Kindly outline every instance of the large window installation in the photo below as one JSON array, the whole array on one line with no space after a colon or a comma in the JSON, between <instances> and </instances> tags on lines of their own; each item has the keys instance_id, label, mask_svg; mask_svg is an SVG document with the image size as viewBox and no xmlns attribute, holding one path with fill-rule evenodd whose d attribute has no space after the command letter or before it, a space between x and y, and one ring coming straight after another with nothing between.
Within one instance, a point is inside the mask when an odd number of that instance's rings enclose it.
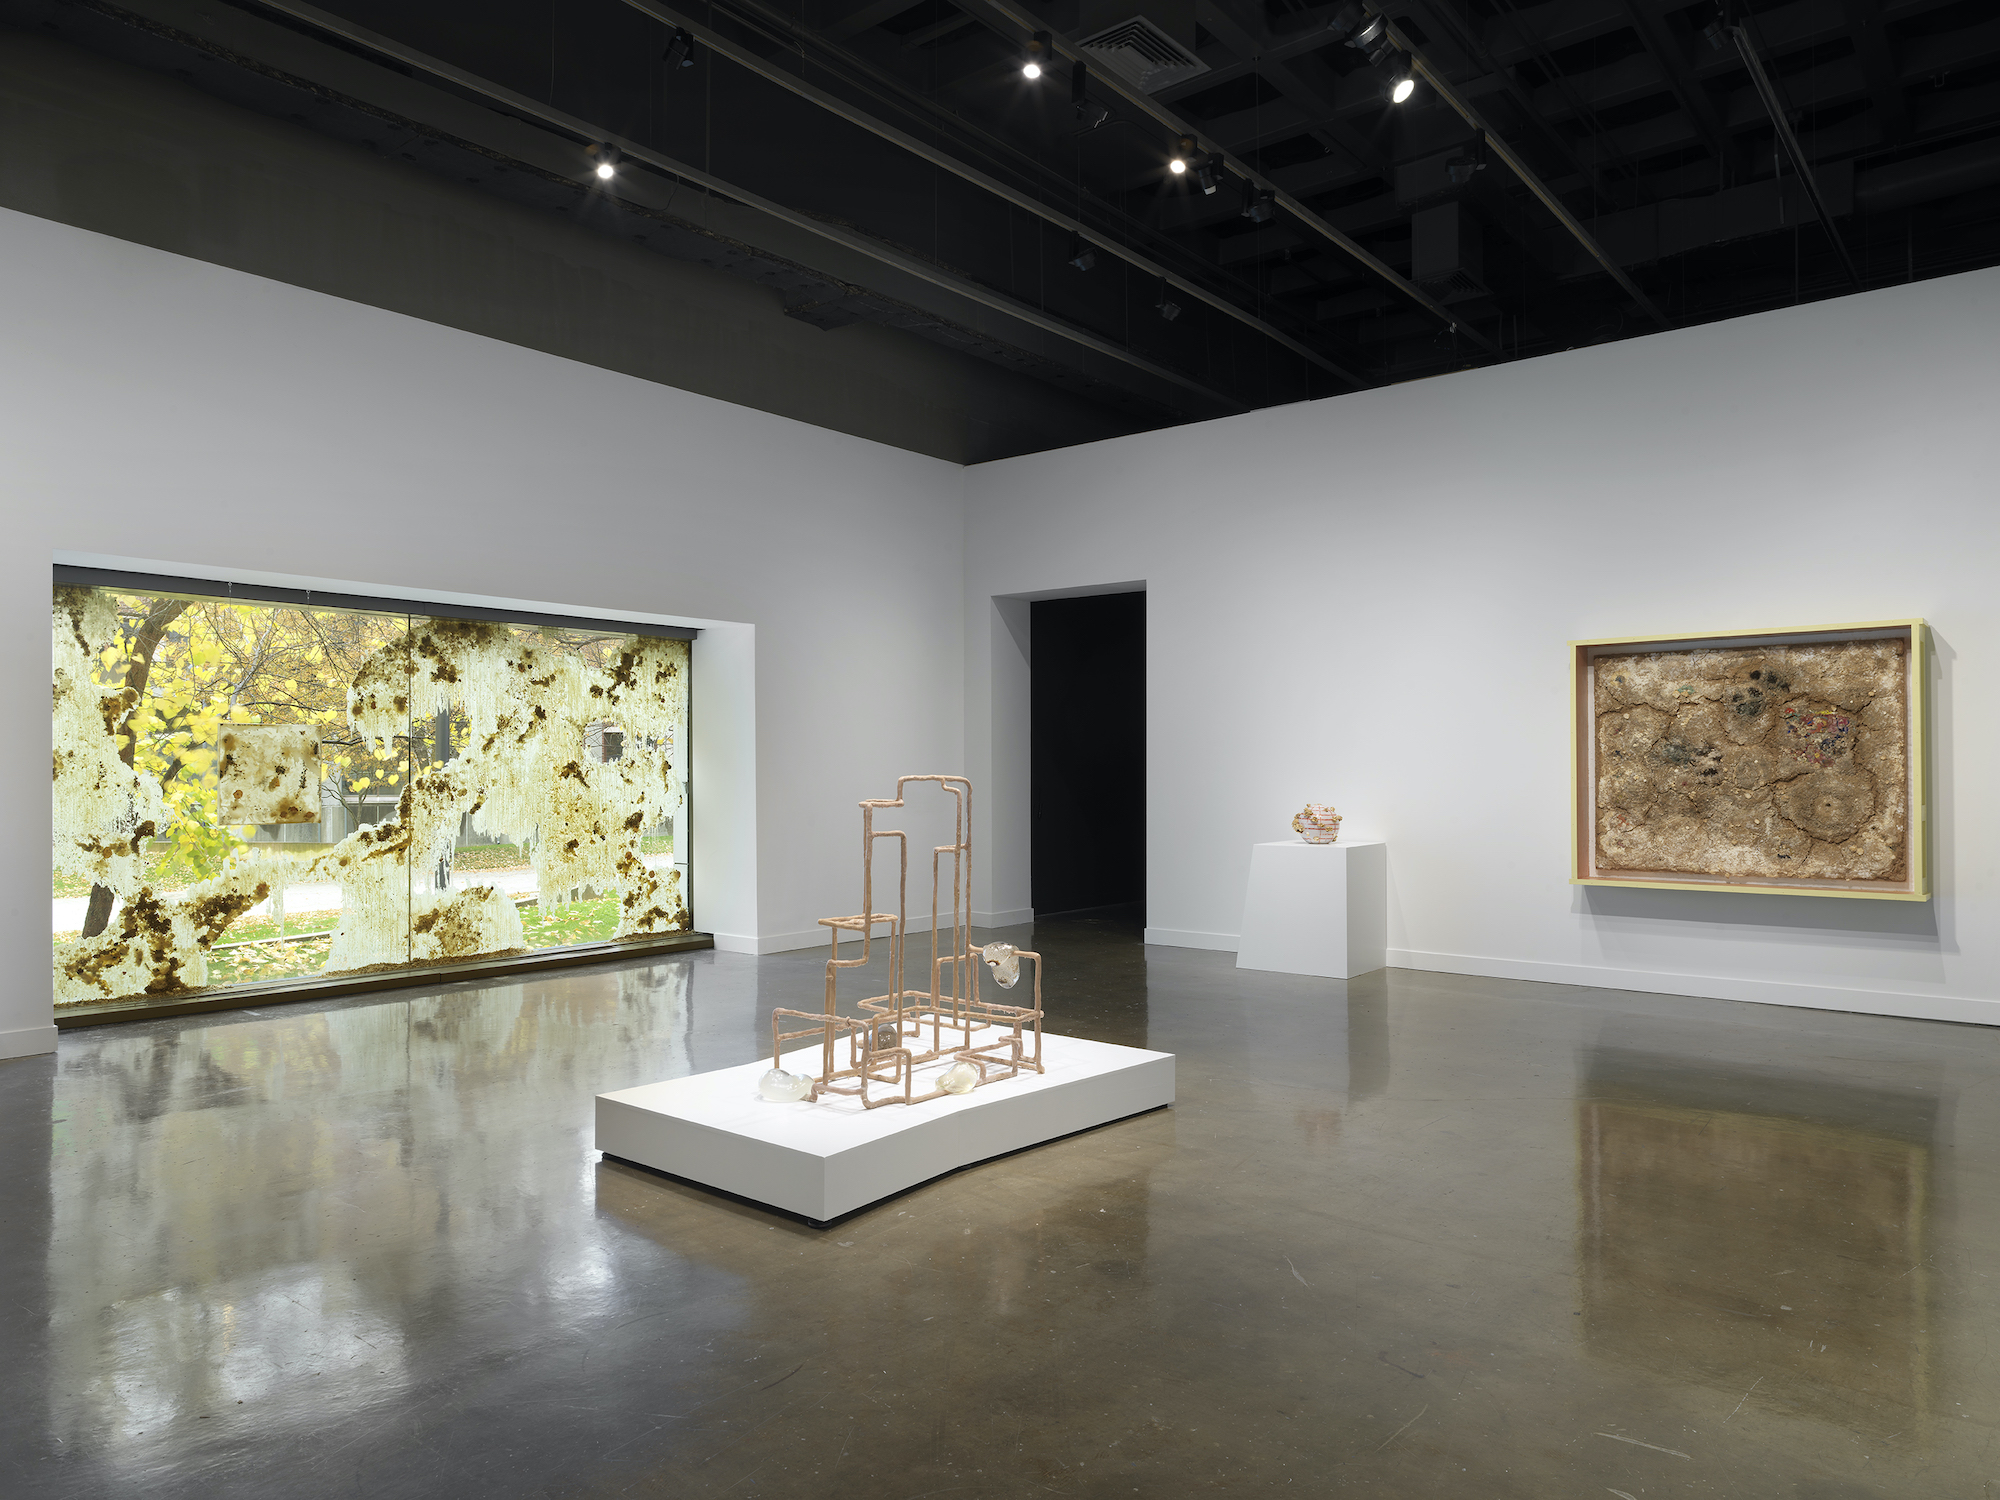
<instances>
[{"instance_id":1,"label":"large window installation","mask_svg":"<svg viewBox=\"0 0 2000 1500\"><path fill-rule=\"evenodd\" d=\"M685 900L688 632L573 621L447 618L403 611L390 601L248 598L233 587L58 571L53 610L54 791L53 884L54 991L57 1008L531 954L686 932L692 924Z\"/></svg>"}]
</instances>

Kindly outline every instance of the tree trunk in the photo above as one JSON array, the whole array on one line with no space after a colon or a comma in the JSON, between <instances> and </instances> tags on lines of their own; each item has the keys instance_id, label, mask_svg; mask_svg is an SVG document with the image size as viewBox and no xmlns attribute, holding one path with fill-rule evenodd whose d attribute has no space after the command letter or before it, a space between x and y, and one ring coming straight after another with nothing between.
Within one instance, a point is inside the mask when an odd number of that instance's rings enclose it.
<instances>
[{"instance_id":1,"label":"tree trunk","mask_svg":"<svg viewBox=\"0 0 2000 1500\"><path fill-rule=\"evenodd\" d=\"M82 936L87 938L101 934L107 928L115 894L107 887L100 884L93 884L82 928Z\"/></svg>"},{"instance_id":2,"label":"tree trunk","mask_svg":"<svg viewBox=\"0 0 2000 1500\"><path fill-rule=\"evenodd\" d=\"M135 691L134 708L142 701L154 654L172 622L190 607L188 601L160 600L149 612L133 639L124 686ZM101 884L93 884L81 935L86 938L100 935L107 928L115 893ZM123 741L119 750L119 759L129 768L135 763L136 733L130 726L131 711L129 710L117 733Z\"/></svg>"},{"instance_id":3,"label":"tree trunk","mask_svg":"<svg viewBox=\"0 0 2000 1500\"><path fill-rule=\"evenodd\" d=\"M434 762L441 765L453 759L451 710L448 706L437 711L434 723ZM435 890L450 891L456 841L455 836L433 872Z\"/></svg>"}]
</instances>

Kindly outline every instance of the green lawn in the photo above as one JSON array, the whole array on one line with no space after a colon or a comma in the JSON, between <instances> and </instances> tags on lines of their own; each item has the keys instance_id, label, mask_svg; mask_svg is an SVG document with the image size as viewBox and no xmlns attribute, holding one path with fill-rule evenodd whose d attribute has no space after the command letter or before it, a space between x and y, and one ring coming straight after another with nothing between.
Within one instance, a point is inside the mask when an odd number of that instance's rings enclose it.
<instances>
[{"instance_id":1,"label":"green lawn","mask_svg":"<svg viewBox=\"0 0 2000 1500\"><path fill-rule=\"evenodd\" d=\"M287 940L279 940L276 921L267 917L241 919L230 927L224 941L209 954L208 971L211 986L315 975L324 968L338 913L329 911L289 916L285 924ZM527 947L537 949L604 941L615 935L618 919L618 898L614 895L544 910L536 903L520 907ZM78 940L77 932L54 934L54 948L59 951Z\"/></svg>"}]
</instances>

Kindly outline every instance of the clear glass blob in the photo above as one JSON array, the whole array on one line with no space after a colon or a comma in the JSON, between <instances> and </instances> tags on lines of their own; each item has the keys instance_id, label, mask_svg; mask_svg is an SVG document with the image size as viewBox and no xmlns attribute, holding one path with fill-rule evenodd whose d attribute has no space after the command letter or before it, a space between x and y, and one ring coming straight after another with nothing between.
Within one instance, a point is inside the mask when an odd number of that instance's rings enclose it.
<instances>
[{"instance_id":1,"label":"clear glass blob","mask_svg":"<svg viewBox=\"0 0 2000 1500\"><path fill-rule=\"evenodd\" d=\"M902 1041L897 1024L892 1021L883 1021L875 1024L872 1028L871 1048L876 1051L886 1051L902 1046Z\"/></svg>"},{"instance_id":2,"label":"clear glass blob","mask_svg":"<svg viewBox=\"0 0 2000 1500\"><path fill-rule=\"evenodd\" d=\"M939 1080L939 1087L949 1093L961 1095L970 1093L980 1082L979 1070L971 1063L960 1061L945 1071Z\"/></svg>"},{"instance_id":3,"label":"clear glass blob","mask_svg":"<svg viewBox=\"0 0 2000 1500\"><path fill-rule=\"evenodd\" d=\"M809 1077L774 1068L767 1071L759 1080L759 1092L764 1099L775 1102L793 1102L805 1099L812 1089L812 1081Z\"/></svg>"},{"instance_id":4,"label":"clear glass blob","mask_svg":"<svg viewBox=\"0 0 2000 1500\"><path fill-rule=\"evenodd\" d=\"M1004 942L994 942L986 945L981 951L996 983L1003 989L1012 989L1020 978L1020 953L1012 944Z\"/></svg>"}]
</instances>

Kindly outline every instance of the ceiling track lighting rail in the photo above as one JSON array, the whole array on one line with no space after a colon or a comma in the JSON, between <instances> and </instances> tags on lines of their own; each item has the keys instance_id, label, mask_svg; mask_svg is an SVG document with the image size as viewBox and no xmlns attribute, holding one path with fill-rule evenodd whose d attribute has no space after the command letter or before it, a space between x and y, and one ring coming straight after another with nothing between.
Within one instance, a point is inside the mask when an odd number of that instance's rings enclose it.
<instances>
[{"instance_id":1,"label":"ceiling track lighting rail","mask_svg":"<svg viewBox=\"0 0 2000 1500\"><path fill-rule=\"evenodd\" d=\"M1737 21L1726 25L1726 31L1739 53L1785 153L1850 281L1856 290L1866 290L1866 284L1834 224L1833 219L1773 82L1764 67L1746 26Z\"/></svg>"},{"instance_id":2,"label":"ceiling track lighting rail","mask_svg":"<svg viewBox=\"0 0 2000 1500\"><path fill-rule=\"evenodd\" d=\"M1508 143L1494 131L1481 113L1441 74L1392 22L1383 17L1385 36L1403 51L1415 72L1479 134L1488 149L1497 156L1632 299L1662 328L1673 327L1672 320L1650 299Z\"/></svg>"},{"instance_id":3,"label":"ceiling track lighting rail","mask_svg":"<svg viewBox=\"0 0 2000 1500\"><path fill-rule=\"evenodd\" d=\"M480 98L520 118L558 130L579 143L600 167L612 151L619 167L639 163L764 214L791 227L840 246L914 278L1110 358L1237 414L1249 409L1246 404L1124 346L991 289L959 277L865 235L791 209L636 142L630 141L471 73L296 0L256 0L260 7L283 15L405 69L424 74Z\"/></svg>"},{"instance_id":4,"label":"ceiling track lighting rail","mask_svg":"<svg viewBox=\"0 0 2000 1500\"><path fill-rule=\"evenodd\" d=\"M776 0L723 0L717 12L729 22L757 35L753 50L768 41L775 50L791 56L801 70L815 66L875 103L861 108L884 108L921 120L937 142L953 141L961 160L983 160L1029 184L1031 192L1063 197L1079 191L1074 178L1059 173L1051 176L1048 154L1022 148L966 114L947 107L937 98L777 7ZM1099 215L1127 245L1150 244L1155 257L1164 249L1202 259L1158 229L1105 199L1086 184L1081 189ZM1111 117L1110 109L1089 94L1090 69L1078 58L1069 67L1072 113L1083 123L1071 134L1080 137L1102 127L1125 126L1145 130L1136 120ZM1251 301L1256 289L1211 262L1200 268ZM995 36L1008 36L1003 23L988 18L982 23Z\"/></svg>"},{"instance_id":5,"label":"ceiling track lighting rail","mask_svg":"<svg viewBox=\"0 0 2000 1500\"><path fill-rule=\"evenodd\" d=\"M1374 384L1271 324L1128 247L945 152L804 81L796 75L655 0L621 0L627 6L667 26L687 30L704 48L1013 205L1168 284L1283 346L1291 352L1359 390ZM1053 61L1056 46L1051 38L1046 56Z\"/></svg>"},{"instance_id":6,"label":"ceiling track lighting rail","mask_svg":"<svg viewBox=\"0 0 2000 1500\"><path fill-rule=\"evenodd\" d=\"M1206 154L1216 163L1272 197L1272 201L1310 231L1329 241L1414 303L1489 354L1500 356L1500 347L1483 333L1464 323L1446 307L1272 181L1226 150L1211 147ZM1200 143L1199 133L1157 100L1121 79L1107 73L1099 76L1104 84L1130 107L1147 115L1177 139L1185 137ZM1031 34L1044 29L1041 20L1014 0L984 0L985 5L1012 25ZM1075 61L1080 55L1075 46L1062 36L1051 36L1054 54ZM1398 38L1397 45L1408 47Z\"/></svg>"}]
</instances>

